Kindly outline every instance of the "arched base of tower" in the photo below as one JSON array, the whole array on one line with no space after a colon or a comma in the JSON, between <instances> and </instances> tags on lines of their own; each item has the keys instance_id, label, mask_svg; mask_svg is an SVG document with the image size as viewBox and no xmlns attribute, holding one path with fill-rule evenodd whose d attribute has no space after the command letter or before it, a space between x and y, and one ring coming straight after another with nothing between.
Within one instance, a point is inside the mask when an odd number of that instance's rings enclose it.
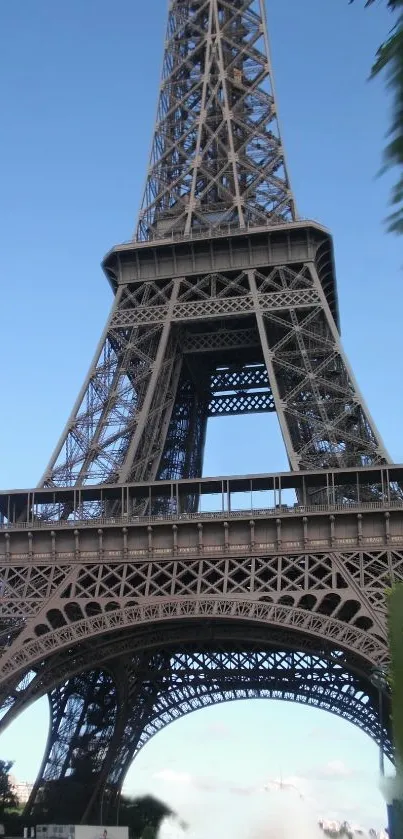
<instances>
[{"instance_id":1,"label":"arched base of tower","mask_svg":"<svg viewBox=\"0 0 403 839\"><path fill-rule=\"evenodd\" d=\"M95 668L91 666L50 690L51 726L46 752L38 779L24 813L27 818L63 822L116 824L121 789L126 774L134 758L151 737L167 725L184 715L207 706L236 699L271 698L297 702L325 710L340 716L358 726L377 742L383 741L386 755L392 754L389 732L389 709L386 699L384 731L379 718L379 695L371 680L371 673L364 661L296 633L222 622L215 625L199 623L186 628L167 626L163 642L144 637L144 648L139 650L139 638L132 636L132 652L127 638L123 654L121 639L108 647L108 656ZM94 646L92 662L97 661L97 650Z\"/></svg>"}]
</instances>

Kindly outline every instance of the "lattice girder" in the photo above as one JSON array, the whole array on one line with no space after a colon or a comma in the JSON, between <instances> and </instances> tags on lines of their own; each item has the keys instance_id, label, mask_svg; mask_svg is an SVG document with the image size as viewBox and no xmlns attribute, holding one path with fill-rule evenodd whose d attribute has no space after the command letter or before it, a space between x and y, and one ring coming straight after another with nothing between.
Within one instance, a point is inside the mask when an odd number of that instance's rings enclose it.
<instances>
[{"instance_id":1,"label":"lattice girder","mask_svg":"<svg viewBox=\"0 0 403 839\"><path fill-rule=\"evenodd\" d=\"M209 416L214 416L262 412L275 410L274 400L270 389L267 371L264 364L249 363L239 364L221 366L213 374L210 381L210 390L211 394L208 408Z\"/></svg>"},{"instance_id":2,"label":"lattice girder","mask_svg":"<svg viewBox=\"0 0 403 839\"><path fill-rule=\"evenodd\" d=\"M106 330L78 402L42 481L47 485L61 485L152 480L159 477L172 478L193 477L201 473L207 416L276 409L290 464L293 469L368 465L389 459L350 370L314 263L291 263L258 270L236 271L229 270L121 285ZM230 397L227 384L217 397L217 372L238 360L239 388ZM231 342L230 335L246 340L244 345ZM251 382L251 362L254 366L256 383ZM199 333L204 321L209 331ZM254 336L258 336L259 345L253 349ZM193 355L188 341L193 341Z\"/></svg>"},{"instance_id":3,"label":"lattice girder","mask_svg":"<svg viewBox=\"0 0 403 839\"><path fill-rule=\"evenodd\" d=\"M381 738L378 708L379 696L369 680L360 672L359 663L349 662L342 653L290 649L283 645L286 637L267 635L266 642L253 640L253 632L245 631L242 641L229 627L217 627L217 635L203 642L203 630L194 626L192 643L184 637L178 647L170 638L169 629L164 645L159 644L156 650L140 651L135 654L109 651L110 658L105 663L104 689L116 708L114 733L108 732L109 747L100 773L94 765L92 786L86 810L81 814L84 821L90 819L107 789L106 801L113 804L113 793L118 793L130 764L136 754L158 731L183 715L219 702L250 698L271 698L292 700L330 711L354 723L379 742ZM90 694L94 684L102 686L102 673L88 671L81 680L75 679L51 691L50 698L52 711L51 732L42 770L25 813L35 814L35 806L48 780L67 778L74 780L74 755L81 752L94 737L106 742L105 732L109 723L97 717L98 728L95 733L93 716L86 726L79 714L72 720L68 703L72 695L82 697L81 708L91 707ZM392 755L389 735L388 700L386 696L385 730L382 736L387 754ZM52 772L52 755L63 752L64 761L60 761L57 777ZM110 690L110 673L115 680L115 697L113 701Z\"/></svg>"},{"instance_id":4,"label":"lattice girder","mask_svg":"<svg viewBox=\"0 0 403 839\"><path fill-rule=\"evenodd\" d=\"M17 682L33 668L64 649L78 648L90 639L158 621L192 620L200 614L209 619L224 617L276 626L298 627L300 631L362 655L369 667L385 663L387 656L387 637L385 619L385 589L403 577L403 523L400 503L392 500L383 510L371 504L358 513L340 506L336 517L329 512L276 511L276 517L259 512L252 520L250 512L159 516L142 520L116 519L89 522L75 529L52 521L51 530L43 524L32 531L17 527L0 540L1 549L3 645L0 666L3 702L8 703L10 695L18 702Z\"/></svg>"},{"instance_id":5,"label":"lattice girder","mask_svg":"<svg viewBox=\"0 0 403 839\"><path fill-rule=\"evenodd\" d=\"M139 240L165 236L171 232L186 234L195 230L214 230L225 222L242 229L245 225L270 224L295 219L294 201L289 184L278 126L263 0L209 0L201 2L175 0L170 5L160 94L148 175L137 234Z\"/></svg>"},{"instance_id":6,"label":"lattice girder","mask_svg":"<svg viewBox=\"0 0 403 839\"><path fill-rule=\"evenodd\" d=\"M263 0L171 0L157 117L143 202L135 239L110 251L103 264L116 297L89 371L40 486L53 488L43 501L34 501L32 491L0 510L0 700L2 729L27 705L49 690L51 703L51 733L41 772L28 807L31 816L48 783L86 776L91 793L77 818L98 820L99 804L112 805L132 758L152 735L177 717L208 704L253 696L291 699L324 708L354 722L392 753L388 731L380 732L378 693L370 684L371 670L388 662L385 589L403 578L402 492L378 466L389 459L341 347L331 237L321 225L297 220L278 123ZM208 416L276 410L291 470L300 475L294 508L283 508L279 476L273 480L274 509L231 510L231 479L221 480L222 511L202 514L199 489ZM371 475L360 488L360 472L371 466ZM356 486L352 484L349 467L357 467ZM81 497L94 484L100 494Z\"/></svg>"}]
</instances>

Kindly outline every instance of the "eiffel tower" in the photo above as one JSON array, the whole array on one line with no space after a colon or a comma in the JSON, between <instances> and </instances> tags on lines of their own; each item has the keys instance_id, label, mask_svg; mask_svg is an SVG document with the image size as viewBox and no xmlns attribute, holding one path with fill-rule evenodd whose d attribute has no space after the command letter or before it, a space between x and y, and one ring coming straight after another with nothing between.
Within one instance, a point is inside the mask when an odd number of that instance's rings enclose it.
<instances>
[{"instance_id":1,"label":"eiffel tower","mask_svg":"<svg viewBox=\"0 0 403 839\"><path fill-rule=\"evenodd\" d=\"M403 575L403 468L392 465L360 392L341 344L332 239L323 225L298 217L279 129L263 0L171 0L156 122L142 208L133 240L112 249L102 263L115 300L84 384L43 477L36 489L0 493L0 554L2 589L0 679L1 729L37 698L48 693L51 711L50 732L42 766L25 813L32 818L45 806L52 821L54 793L70 805L70 821L116 822L121 784L134 757L149 739L171 721L198 708L235 698L266 697L287 698L331 711L359 725L392 757L388 693L373 684L373 669L384 666L388 658L384 590ZM203 453L208 417L276 411L290 466L288 473L203 479ZM238 508L237 493L250 494L250 506Z\"/></svg>"}]
</instances>

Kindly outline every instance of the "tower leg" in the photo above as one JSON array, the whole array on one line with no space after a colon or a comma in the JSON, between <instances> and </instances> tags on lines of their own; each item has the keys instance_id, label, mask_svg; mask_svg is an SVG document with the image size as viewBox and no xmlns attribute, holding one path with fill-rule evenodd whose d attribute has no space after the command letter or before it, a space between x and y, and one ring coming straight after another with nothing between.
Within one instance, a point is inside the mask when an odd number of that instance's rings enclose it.
<instances>
[{"instance_id":1,"label":"tower leg","mask_svg":"<svg viewBox=\"0 0 403 839\"><path fill-rule=\"evenodd\" d=\"M83 823L113 821L119 802L120 793L124 778L136 752L141 746L142 736L154 716L158 698L163 693L170 660L169 654L164 652L150 653L146 652L132 658L119 658L114 660L112 667L117 687L118 705L115 727L104 762L82 816Z\"/></svg>"},{"instance_id":2,"label":"tower leg","mask_svg":"<svg viewBox=\"0 0 403 839\"><path fill-rule=\"evenodd\" d=\"M403 839L403 802L399 800L395 800L387 807L388 819L388 827L390 839Z\"/></svg>"},{"instance_id":3,"label":"tower leg","mask_svg":"<svg viewBox=\"0 0 403 839\"><path fill-rule=\"evenodd\" d=\"M51 730L41 772L25 811L26 817L33 819L39 816L50 821L114 824L116 820L122 784L134 757L151 737L171 722L192 711L220 702L243 698L285 698L322 708L353 722L376 739L384 741L386 754L391 755L389 730L381 731L377 690L360 675L343 669L341 657L326 658L327 652L293 651L286 647L265 650L265 642L241 639L234 631L225 626L217 636L197 630L198 640L170 643L154 649L114 656L109 660L104 672L99 670L84 673L51 692Z\"/></svg>"},{"instance_id":4,"label":"tower leg","mask_svg":"<svg viewBox=\"0 0 403 839\"><path fill-rule=\"evenodd\" d=\"M38 778L25 809L25 816L34 819L37 813L45 814L49 820L65 818L68 823L80 820L88 798L89 791L96 787L115 727L117 708L116 689L111 676L105 672L93 671L73 678L53 690L49 695L51 715L50 731L45 755Z\"/></svg>"}]
</instances>

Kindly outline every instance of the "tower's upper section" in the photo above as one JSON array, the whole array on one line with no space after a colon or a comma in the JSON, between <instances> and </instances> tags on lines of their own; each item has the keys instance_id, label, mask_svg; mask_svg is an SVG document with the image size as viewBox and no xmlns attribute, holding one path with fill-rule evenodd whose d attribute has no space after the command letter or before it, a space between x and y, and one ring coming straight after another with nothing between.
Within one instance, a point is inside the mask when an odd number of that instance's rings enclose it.
<instances>
[{"instance_id":1,"label":"tower's upper section","mask_svg":"<svg viewBox=\"0 0 403 839\"><path fill-rule=\"evenodd\" d=\"M170 5L161 86L148 175L136 237L141 240L194 234L228 225L235 228L294 221L295 217L294 199L290 188L278 125L263 0L171 0Z\"/></svg>"}]
</instances>

